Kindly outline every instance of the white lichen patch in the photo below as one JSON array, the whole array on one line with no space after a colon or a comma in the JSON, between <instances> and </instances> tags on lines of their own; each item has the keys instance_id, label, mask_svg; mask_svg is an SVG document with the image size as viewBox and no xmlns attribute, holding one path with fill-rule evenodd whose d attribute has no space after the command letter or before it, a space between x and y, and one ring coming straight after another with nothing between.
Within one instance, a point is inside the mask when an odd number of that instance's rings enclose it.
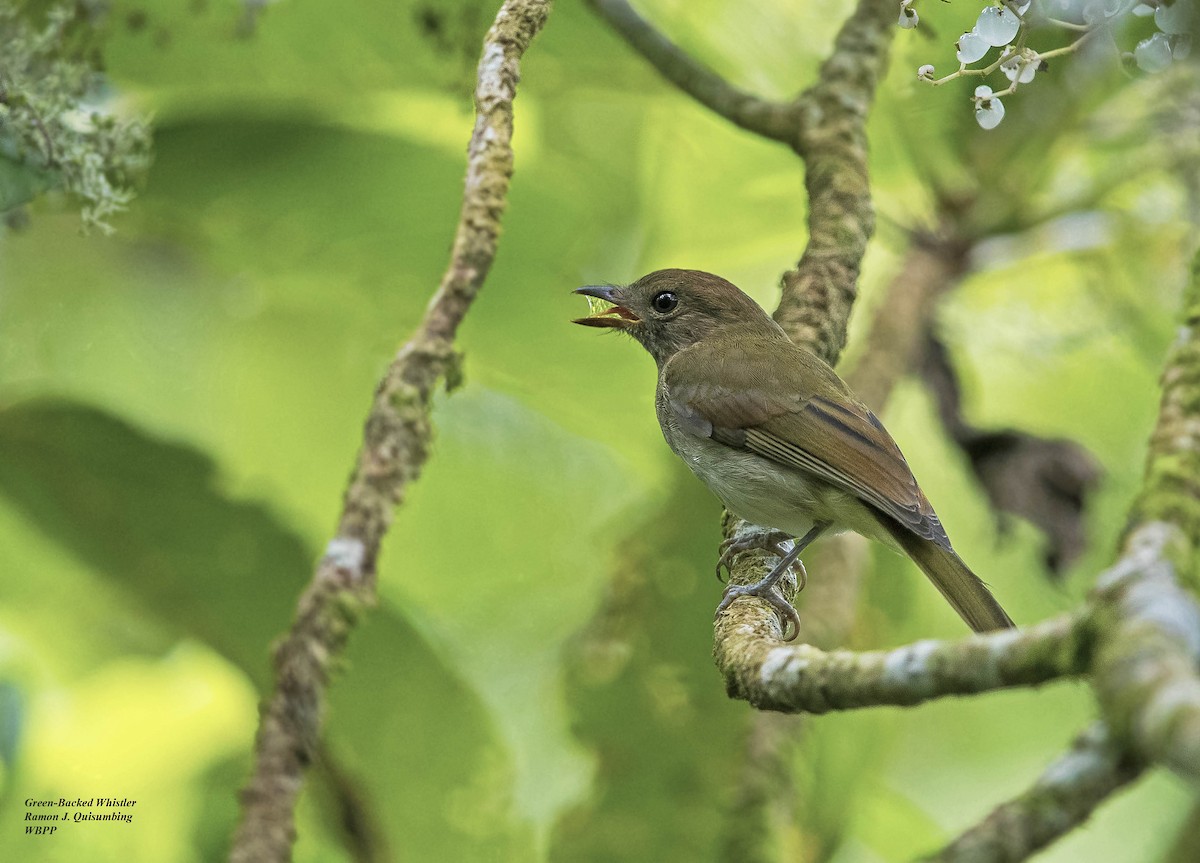
<instances>
[{"instance_id":1,"label":"white lichen patch","mask_svg":"<svg viewBox=\"0 0 1200 863\"><path fill-rule=\"evenodd\" d=\"M888 688L904 688L923 696L932 690L932 683L929 672L929 658L936 653L940 643L934 640L926 639L892 652L885 661L881 681Z\"/></svg>"},{"instance_id":2,"label":"white lichen patch","mask_svg":"<svg viewBox=\"0 0 1200 863\"><path fill-rule=\"evenodd\" d=\"M765 686L792 686L809 666L808 660L799 656L797 648L789 647L776 647L769 652L763 662L760 672L760 682Z\"/></svg>"},{"instance_id":3,"label":"white lichen patch","mask_svg":"<svg viewBox=\"0 0 1200 863\"><path fill-rule=\"evenodd\" d=\"M365 546L359 539L336 537L328 543L324 557L326 561L341 569L345 569L357 572L361 569L365 556Z\"/></svg>"}]
</instances>

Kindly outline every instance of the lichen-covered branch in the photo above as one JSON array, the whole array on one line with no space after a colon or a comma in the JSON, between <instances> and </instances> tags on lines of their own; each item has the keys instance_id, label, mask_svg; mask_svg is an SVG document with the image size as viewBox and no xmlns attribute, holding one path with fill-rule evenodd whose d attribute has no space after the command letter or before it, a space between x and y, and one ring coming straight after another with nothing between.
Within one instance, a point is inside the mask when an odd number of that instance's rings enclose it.
<instances>
[{"instance_id":1,"label":"lichen-covered branch","mask_svg":"<svg viewBox=\"0 0 1200 863\"><path fill-rule=\"evenodd\" d=\"M1194 780L1200 780L1200 682L1196 664L1200 654L1200 610L1176 580L1182 563L1190 553L1190 538L1169 522L1150 522L1137 526L1126 540L1126 552L1118 563L1100 577L1096 592L1098 642L1094 666L1096 691L1106 715L1117 733L1131 741L1137 751L1150 760L1162 762Z\"/></svg>"},{"instance_id":2,"label":"lichen-covered branch","mask_svg":"<svg viewBox=\"0 0 1200 863\"><path fill-rule=\"evenodd\" d=\"M624 0L585 0L601 17L670 82L718 115L751 132L780 141L790 141L794 136L798 117L793 104L758 97L734 86L675 45L643 18Z\"/></svg>"},{"instance_id":3,"label":"lichen-covered branch","mask_svg":"<svg viewBox=\"0 0 1200 863\"><path fill-rule=\"evenodd\" d=\"M1184 326L1164 372L1161 408L1151 441L1145 483L1133 508L1121 558L1099 578L1090 603L1095 642L1088 665L1106 720L1078 741L1075 750L1054 764L1030 791L1002 807L934 858L945 863L1020 861L1082 822L1107 796L1134 778L1148 763L1162 763L1194 782L1200 779L1200 679L1196 673L1200 650L1200 611L1193 597L1180 586L1180 578L1194 577L1195 550L1200 540L1200 519L1195 518L1197 478L1200 472L1200 258L1198 254L1185 300Z\"/></svg>"},{"instance_id":4,"label":"lichen-covered branch","mask_svg":"<svg viewBox=\"0 0 1200 863\"><path fill-rule=\"evenodd\" d=\"M886 67L894 10L890 0L861 0L840 30L830 57L821 65L818 81L796 99L800 113L791 144L805 161L809 208L809 241L797 267L783 275L781 300L774 317L793 340L834 364L843 346L851 306L856 294L860 264L874 227L867 162L866 119L875 88ZM723 644L727 638L743 641L771 631L774 616L765 602L742 600L731 605L716 631L716 654L731 659L756 650L760 645ZM729 582L748 585L758 580L773 557L747 553L736 560ZM740 520L726 519L725 537L740 528Z\"/></svg>"},{"instance_id":5,"label":"lichen-covered branch","mask_svg":"<svg viewBox=\"0 0 1200 863\"><path fill-rule=\"evenodd\" d=\"M1107 795L1136 776L1145 762L1159 760L1191 778L1200 778L1200 686L1195 669L1200 650L1200 613L1176 579L1195 577L1192 550L1200 535L1200 356L1194 329L1200 325L1200 288L1194 284L1186 330L1165 378L1162 416L1152 445L1146 492L1135 508L1125 554L1103 578L1089 603L1077 613L1017 631L976 636L957 643L924 642L887 652L822 651L811 645L781 646L779 622L765 602L742 599L716 621L715 654L730 693L766 710L818 712L881 704L906 705L947 694L968 694L1092 673L1107 720L1082 737L1073 751L1056 762L1027 793L1002 807L935 858L950 860L1021 860L1082 821ZM840 32L816 83L784 110L755 108L771 123L746 122L742 106L756 101L694 62L617 0L588 0L671 81L705 105L745 127L790 144L805 161L809 211L809 241L797 266L784 275L776 319L795 341L835 364L843 347L862 260L874 227L867 163L866 116L886 63L895 7L891 0L861 0ZM918 349L901 319L927 319L939 289L955 280L963 268L959 262L934 271L928 290L912 294L896 319L898 361L879 374L868 364L862 375L869 381L878 376L878 391L865 392L872 401L885 395ZM744 554L736 560L730 582L745 584L758 580L771 558L767 554ZM753 813L765 814L771 801L748 785ZM743 528L740 521L726 515L725 536ZM771 761L753 776L770 775Z\"/></svg>"},{"instance_id":6,"label":"lichen-covered branch","mask_svg":"<svg viewBox=\"0 0 1200 863\"><path fill-rule=\"evenodd\" d=\"M787 104L769 102L740 91L675 46L634 11L625 0L588 0L589 4L670 81L713 111L754 132L790 144L805 161L809 208L809 243L797 267L783 277L783 296L775 316L796 342L810 348L834 363L844 343L851 303L855 297L860 263L874 226L867 165L866 119L876 85L886 69L889 43L896 13L891 0L861 0L841 28L830 56L821 67L818 82ZM741 555L730 578L734 583L756 582L766 559L763 555ZM766 603L735 602L738 615L751 610L767 615ZM726 520L726 531L736 529L737 520Z\"/></svg>"},{"instance_id":7,"label":"lichen-covered branch","mask_svg":"<svg viewBox=\"0 0 1200 863\"><path fill-rule=\"evenodd\" d=\"M910 706L948 695L974 694L1007 687L1035 685L1085 672L1092 635L1088 618L1070 615L1055 618L1028 628L977 635L962 641L924 640L892 650L859 652L840 650L826 652L807 644L781 645L767 627L778 628L779 622L725 614L718 622L716 658L731 696L745 699L759 709L816 713L880 705ZM742 629L736 638L721 630Z\"/></svg>"},{"instance_id":8,"label":"lichen-covered branch","mask_svg":"<svg viewBox=\"0 0 1200 863\"><path fill-rule=\"evenodd\" d=\"M1115 791L1134 780L1141 772L1143 765L1118 742L1104 723L1098 721L1077 739L1071 749L1052 763L1030 789L998 807L981 822L964 833L938 853L923 859L926 863L1018 863L1083 823L1100 803Z\"/></svg>"},{"instance_id":9,"label":"lichen-covered branch","mask_svg":"<svg viewBox=\"0 0 1200 863\"><path fill-rule=\"evenodd\" d=\"M494 257L512 169L513 102L519 77L519 60L548 16L551 0L506 0L485 39L475 91L476 120L468 151L468 166L461 212L449 266L419 328L394 359L376 389L353 474L347 488L337 530L300 601L292 627L275 651L276 689L262 710L253 773L242 794L242 816L229 858L236 863L267 863L289 860L295 836L293 811L306 769L316 753L327 681L361 610L374 602L377 558L393 512L424 465L431 436L430 401L440 381L452 388L458 377L458 357L453 344L456 330L482 285Z\"/></svg>"},{"instance_id":10,"label":"lichen-covered branch","mask_svg":"<svg viewBox=\"0 0 1200 863\"><path fill-rule=\"evenodd\" d=\"M1195 501L1191 469L1200 474L1200 352L1196 325L1200 323L1200 286L1194 284L1185 328L1164 376L1163 410L1152 443L1146 488L1134 511L1143 518L1161 519L1134 523L1122 558L1100 578L1092 602L1078 615L1049 621L1022 631L979 636L955 643L924 642L887 652L823 652L807 645L779 646L779 622L762 605L736 602L717 623L716 657L731 694L764 709L817 712L880 704L915 704L932 697L982 691L1003 686L1036 684L1059 677L1094 671L1097 691L1116 735L1132 738L1141 758L1165 763L1187 776L1200 779L1200 682L1195 669L1200 652L1200 610L1179 584L1176 576L1190 571L1199 520L1187 520Z\"/></svg>"},{"instance_id":11,"label":"lichen-covered branch","mask_svg":"<svg viewBox=\"0 0 1200 863\"><path fill-rule=\"evenodd\" d=\"M856 295L860 266L874 228L874 212L870 194L866 122L877 84L886 71L891 37L895 29L896 5L890 0L861 0L837 35L832 53L822 66L817 83L797 97L800 118L791 144L805 162L805 183L808 196L808 243L796 267L783 275L781 300L774 316L792 340L811 349L833 365L845 343L850 309Z\"/></svg>"},{"instance_id":12,"label":"lichen-covered branch","mask_svg":"<svg viewBox=\"0 0 1200 863\"><path fill-rule=\"evenodd\" d=\"M1187 538L1192 552L1200 542L1200 251L1193 260L1189 284L1184 296L1182 320L1176 341L1162 375L1162 394L1158 419L1149 443L1145 484L1131 511L1130 524L1158 521L1174 524ZM1194 591L1200 589L1195 567L1185 566L1181 573Z\"/></svg>"},{"instance_id":13,"label":"lichen-covered branch","mask_svg":"<svg viewBox=\"0 0 1200 863\"><path fill-rule=\"evenodd\" d=\"M1185 299L1184 323L1163 375L1163 392L1157 424L1151 438L1144 487L1133 508L1123 559L1100 579L1095 592L1100 624L1095 686L1105 713L1117 733L1129 737L1142 757L1164 763L1193 781L1200 780L1200 677L1196 674L1200 653L1200 610L1191 596L1179 586L1181 579L1195 589L1196 548L1200 542L1200 257L1198 253Z\"/></svg>"}]
</instances>

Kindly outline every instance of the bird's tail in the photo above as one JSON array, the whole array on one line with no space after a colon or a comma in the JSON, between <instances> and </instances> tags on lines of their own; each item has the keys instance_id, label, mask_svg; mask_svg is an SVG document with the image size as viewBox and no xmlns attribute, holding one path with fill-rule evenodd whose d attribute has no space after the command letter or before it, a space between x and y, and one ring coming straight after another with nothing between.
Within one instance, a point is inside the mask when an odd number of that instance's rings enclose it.
<instances>
[{"instance_id":1,"label":"bird's tail","mask_svg":"<svg viewBox=\"0 0 1200 863\"><path fill-rule=\"evenodd\" d=\"M914 534L899 524L889 523L887 527L900 546L918 565L967 624L976 632L982 632L1014 627L1014 623L991 593L985 583L976 576L955 552Z\"/></svg>"}]
</instances>

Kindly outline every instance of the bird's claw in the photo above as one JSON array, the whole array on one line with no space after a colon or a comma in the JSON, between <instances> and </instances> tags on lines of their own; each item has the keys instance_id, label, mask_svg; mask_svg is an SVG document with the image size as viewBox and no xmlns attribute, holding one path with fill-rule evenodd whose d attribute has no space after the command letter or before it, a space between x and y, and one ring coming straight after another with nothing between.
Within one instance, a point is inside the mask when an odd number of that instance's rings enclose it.
<instances>
[{"instance_id":1,"label":"bird's claw","mask_svg":"<svg viewBox=\"0 0 1200 863\"><path fill-rule=\"evenodd\" d=\"M734 557L742 552L759 549L767 550L781 557L786 553L781 544L794 538L789 533L778 531L769 531L738 535L723 540L719 546L720 555L716 565L716 575L719 581L726 581L722 576L722 567L731 574Z\"/></svg>"},{"instance_id":2,"label":"bird's claw","mask_svg":"<svg viewBox=\"0 0 1200 863\"><path fill-rule=\"evenodd\" d=\"M798 612L784 597L776 585L780 578L773 572L764 579L752 585L728 585L714 615L714 619L718 618L736 599L745 596L757 597L768 603L778 614L782 623L784 641L793 641L799 634L801 621ZM807 584L807 574L802 562L797 560L793 563L798 569L798 590L802 590Z\"/></svg>"}]
</instances>

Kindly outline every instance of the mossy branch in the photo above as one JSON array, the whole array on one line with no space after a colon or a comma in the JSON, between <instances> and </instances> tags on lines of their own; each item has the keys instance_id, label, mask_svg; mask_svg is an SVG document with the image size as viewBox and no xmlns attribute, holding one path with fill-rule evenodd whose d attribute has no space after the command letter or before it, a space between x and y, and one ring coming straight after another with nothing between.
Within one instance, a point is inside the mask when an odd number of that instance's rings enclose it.
<instances>
[{"instance_id":1,"label":"mossy branch","mask_svg":"<svg viewBox=\"0 0 1200 863\"><path fill-rule=\"evenodd\" d=\"M981 822L939 852L923 859L923 863L1013 863L1024 860L1087 820L1096 807L1110 795L1138 777L1143 765L1118 742L1104 722L1097 722L1077 738L1071 749L1048 766L1030 789L998 807Z\"/></svg>"},{"instance_id":2,"label":"mossy branch","mask_svg":"<svg viewBox=\"0 0 1200 863\"><path fill-rule=\"evenodd\" d=\"M718 624L716 655L731 694L766 709L816 712L865 706L914 704L944 694L967 694L1010 685L1036 685L1061 677L1086 675L1096 690L1105 720L1049 769L1031 789L998 810L932 859L940 860L1019 861L1083 821L1106 796L1133 780L1147 764L1163 764L1193 782L1200 782L1200 607L1181 584L1193 582L1200 521L1194 518L1196 476L1200 476L1200 348L1200 268L1196 268L1185 301L1184 325L1164 371L1162 405L1151 441L1144 486L1134 506L1121 558L1098 578L1092 596L1079 612L1018 631L973 637L956 642L924 642L885 652L820 651L808 645L781 646L778 619L764 604L737 602Z\"/></svg>"},{"instance_id":3,"label":"mossy branch","mask_svg":"<svg viewBox=\"0 0 1200 863\"><path fill-rule=\"evenodd\" d=\"M1200 675L1196 672L1200 653L1200 609L1181 583L1196 591L1196 552L1200 544L1200 252L1196 254L1184 303L1183 323L1162 377L1162 397L1156 426L1150 440L1145 480L1132 510L1125 541L1126 565L1113 568L1098 581L1094 599L1102 615L1096 663L1096 689L1106 716L1119 734L1128 737L1141 757L1166 764L1194 782L1200 782Z\"/></svg>"},{"instance_id":4,"label":"mossy branch","mask_svg":"<svg viewBox=\"0 0 1200 863\"><path fill-rule=\"evenodd\" d=\"M783 275L781 300L773 316L791 337L834 366L845 344L850 309L856 297L861 263L876 224L869 183L866 123L877 85L887 69L891 38L895 30L896 6L892 0L861 0L837 34L833 51L821 67L817 82L798 97L799 118L791 145L805 162L805 184L808 197L808 242L797 265Z\"/></svg>"},{"instance_id":5,"label":"mossy branch","mask_svg":"<svg viewBox=\"0 0 1200 863\"><path fill-rule=\"evenodd\" d=\"M808 644L780 645L776 615L729 614L718 620L716 663L725 675L728 693L762 709L820 714L831 711L883 705L910 706L948 695L967 695L1016 686L1031 686L1084 673L1092 636L1090 620L1084 616L1062 616L1028 628L977 635L963 641L925 640L892 650L857 652L845 650L823 651ZM736 637L727 630L739 628Z\"/></svg>"},{"instance_id":6,"label":"mossy branch","mask_svg":"<svg viewBox=\"0 0 1200 863\"><path fill-rule=\"evenodd\" d=\"M315 756L321 726L324 696L330 675L361 612L375 602L377 557L394 511L426 462L432 431L429 405L439 382L453 383L458 377L459 356L454 346L455 332L483 284L494 258L512 170L513 102L519 77L519 60L548 17L552 0L505 0L485 38L475 89L476 120L469 147L463 204L448 268L418 330L396 355L376 389L336 532L301 598L293 625L275 650L276 689L262 709L253 773L242 794L242 815L229 858L236 863L271 863L289 860L295 836L294 809L306 769Z\"/></svg>"}]
</instances>

